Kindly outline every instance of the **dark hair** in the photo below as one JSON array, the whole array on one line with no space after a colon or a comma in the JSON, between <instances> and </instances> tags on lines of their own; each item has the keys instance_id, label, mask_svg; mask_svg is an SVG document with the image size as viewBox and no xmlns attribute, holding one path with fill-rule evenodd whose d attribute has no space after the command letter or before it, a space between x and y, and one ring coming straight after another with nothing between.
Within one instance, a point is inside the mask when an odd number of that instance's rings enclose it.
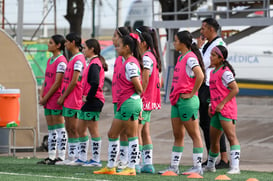
<instances>
[{"instance_id":1,"label":"dark hair","mask_svg":"<svg viewBox=\"0 0 273 181\"><path fill-rule=\"evenodd\" d=\"M190 50L197 56L199 63L200 66L204 75L204 81L206 76L205 71L204 64L201 53L200 52L198 48L196 43L194 41L194 43L192 42L193 38L192 34L190 32L186 31L181 31L176 34L180 42L181 43L185 44L186 47Z\"/></svg>"},{"instance_id":2,"label":"dark hair","mask_svg":"<svg viewBox=\"0 0 273 181\"><path fill-rule=\"evenodd\" d=\"M148 46L148 50L149 48L155 57L157 61L157 67L160 73L161 71L161 60L159 52L158 43L156 33L154 29L147 26L143 26L139 27L135 30L138 32L140 39L143 43L144 40Z\"/></svg>"},{"instance_id":3,"label":"dark hair","mask_svg":"<svg viewBox=\"0 0 273 181\"><path fill-rule=\"evenodd\" d=\"M89 39L85 41L85 43L88 48L89 49L94 48L94 53L96 56L97 54L102 64L104 71L108 71L108 66L103 56L100 55L101 50L99 42L95 39Z\"/></svg>"},{"instance_id":4,"label":"dark hair","mask_svg":"<svg viewBox=\"0 0 273 181\"><path fill-rule=\"evenodd\" d=\"M137 39L134 38L130 35L124 35L126 36L122 36L121 38L123 45L124 46L128 45L130 50L132 51L130 52L134 54L133 55L138 61L140 65L141 69L143 69L143 65L141 55L137 46Z\"/></svg>"},{"instance_id":5,"label":"dark hair","mask_svg":"<svg viewBox=\"0 0 273 181\"><path fill-rule=\"evenodd\" d=\"M228 52L227 48L221 45L217 45L216 47L220 50L222 54L224 59L223 64L223 66L224 64L223 69L227 66L231 71L232 72L234 77L235 77L236 73L235 75L235 71L231 64L227 61L228 53ZM220 59L221 57L221 56L216 53L217 54Z\"/></svg>"},{"instance_id":6,"label":"dark hair","mask_svg":"<svg viewBox=\"0 0 273 181\"><path fill-rule=\"evenodd\" d=\"M210 26L214 28L213 29L215 30L216 33L220 28L220 26L217 21L213 18L207 18L201 22L206 23Z\"/></svg>"},{"instance_id":7,"label":"dark hair","mask_svg":"<svg viewBox=\"0 0 273 181\"><path fill-rule=\"evenodd\" d=\"M118 27L116 30L119 37L126 36L124 35L129 35L132 31L130 27Z\"/></svg>"},{"instance_id":8,"label":"dark hair","mask_svg":"<svg viewBox=\"0 0 273 181\"><path fill-rule=\"evenodd\" d=\"M80 51L82 51L82 43L81 45L82 42L81 37L77 34L73 32L70 33L66 35L66 39L71 42L75 41L75 46L79 48Z\"/></svg>"},{"instance_id":9,"label":"dark hair","mask_svg":"<svg viewBox=\"0 0 273 181\"><path fill-rule=\"evenodd\" d=\"M64 51L65 45L64 47L65 42L65 38L61 35L57 34L52 36L51 37L51 38L54 42L56 45L60 44L60 47L58 48L60 51Z\"/></svg>"}]
</instances>

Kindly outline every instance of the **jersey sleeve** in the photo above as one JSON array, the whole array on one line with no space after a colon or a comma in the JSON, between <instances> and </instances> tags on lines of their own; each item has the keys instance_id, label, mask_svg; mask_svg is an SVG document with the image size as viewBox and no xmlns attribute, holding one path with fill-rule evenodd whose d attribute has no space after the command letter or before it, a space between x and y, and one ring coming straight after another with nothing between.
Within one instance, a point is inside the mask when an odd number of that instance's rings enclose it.
<instances>
[{"instance_id":1,"label":"jersey sleeve","mask_svg":"<svg viewBox=\"0 0 273 181\"><path fill-rule=\"evenodd\" d=\"M143 67L150 70L152 69L153 63L152 59L148 56L144 56L143 59Z\"/></svg>"},{"instance_id":2,"label":"jersey sleeve","mask_svg":"<svg viewBox=\"0 0 273 181\"><path fill-rule=\"evenodd\" d=\"M197 66L199 66L199 63L197 59L193 57L189 57L187 60L186 67L186 72L189 77L195 77L194 73L192 69Z\"/></svg>"},{"instance_id":3,"label":"jersey sleeve","mask_svg":"<svg viewBox=\"0 0 273 181\"><path fill-rule=\"evenodd\" d=\"M225 86L228 87L228 83L229 84L234 81L235 81L235 79L231 71L225 71L222 76L222 81Z\"/></svg>"},{"instance_id":4,"label":"jersey sleeve","mask_svg":"<svg viewBox=\"0 0 273 181\"><path fill-rule=\"evenodd\" d=\"M75 62L74 67L74 71L79 71L80 73L83 69L83 65L84 66L82 62L79 60Z\"/></svg>"},{"instance_id":5,"label":"jersey sleeve","mask_svg":"<svg viewBox=\"0 0 273 181\"><path fill-rule=\"evenodd\" d=\"M125 67L126 78L130 80L131 78L135 77L139 77L140 75L140 71L138 67L135 63L132 62L128 62Z\"/></svg>"},{"instance_id":6,"label":"jersey sleeve","mask_svg":"<svg viewBox=\"0 0 273 181\"><path fill-rule=\"evenodd\" d=\"M189 57L187 60L187 66L189 66L192 70L195 66L199 66L199 63L197 59L193 57Z\"/></svg>"},{"instance_id":7,"label":"jersey sleeve","mask_svg":"<svg viewBox=\"0 0 273 181\"><path fill-rule=\"evenodd\" d=\"M56 72L59 73L65 73L66 67L67 69L67 64L63 62L61 62L57 65L57 69Z\"/></svg>"}]
</instances>

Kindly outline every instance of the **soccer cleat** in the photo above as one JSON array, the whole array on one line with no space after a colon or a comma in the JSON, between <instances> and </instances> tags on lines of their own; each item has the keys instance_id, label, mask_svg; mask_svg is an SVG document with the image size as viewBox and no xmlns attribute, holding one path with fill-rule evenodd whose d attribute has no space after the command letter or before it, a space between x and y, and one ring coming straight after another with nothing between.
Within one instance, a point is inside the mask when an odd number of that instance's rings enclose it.
<instances>
[{"instance_id":1,"label":"soccer cleat","mask_svg":"<svg viewBox=\"0 0 273 181\"><path fill-rule=\"evenodd\" d=\"M127 167L128 168L126 168L115 174L116 175L120 175L131 176L135 176L136 174L136 169Z\"/></svg>"},{"instance_id":2,"label":"soccer cleat","mask_svg":"<svg viewBox=\"0 0 273 181\"><path fill-rule=\"evenodd\" d=\"M84 165L86 162L79 159L66 163L66 165L73 166L77 166Z\"/></svg>"},{"instance_id":3,"label":"soccer cleat","mask_svg":"<svg viewBox=\"0 0 273 181\"><path fill-rule=\"evenodd\" d=\"M196 173L200 175L203 175L203 170L201 166L199 167L195 166L186 171L181 174L184 175L191 175L192 173Z\"/></svg>"},{"instance_id":4,"label":"soccer cleat","mask_svg":"<svg viewBox=\"0 0 273 181\"><path fill-rule=\"evenodd\" d=\"M141 168L141 172L144 173L149 173L154 174L155 172L154 166L152 165L145 165Z\"/></svg>"},{"instance_id":5,"label":"soccer cleat","mask_svg":"<svg viewBox=\"0 0 273 181\"><path fill-rule=\"evenodd\" d=\"M56 159L52 160L49 158L45 158L45 159L38 162L36 163L39 164L43 164L50 165L54 165L55 164L55 160Z\"/></svg>"},{"instance_id":6,"label":"soccer cleat","mask_svg":"<svg viewBox=\"0 0 273 181\"><path fill-rule=\"evenodd\" d=\"M66 159L68 160L59 161L54 164L56 165L70 165L70 163L75 161L76 160Z\"/></svg>"},{"instance_id":7,"label":"soccer cleat","mask_svg":"<svg viewBox=\"0 0 273 181\"><path fill-rule=\"evenodd\" d=\"M90 160L86 162L81 166L88 167L102 167L102 163L101 162L97 162L91 159Z\"/></svg>"},{"instance_id":8,"label":"soccer cleat","mask_svg":"<svg viewBox=\"0 0 273 181\"><path fill-rule=\"evenodd\" d=\"M208 160L206 160L206 161L202 163L202 167L205 167L207 164Z\"/></svg>"},{"instance_id":9,"label":"soccer cleat","mask_svg":"<svg viewBox=\"0 0 273 181\"><path fill-rule=\"evenodd\" d=\"M240 174L240 169L238 168L232 168L226 173L229 174Z\"/></svg>"},{"instance_id":10,"label":"soccer cleat","mask_svg":"<svg viewBox=\"0 0 273 181\"><path fill-rule=\"evenodd\" d=\"M140 165L135 165L135 169L137 174L140 174L141 173L141 169Z\"/></svg>"},{"instance_id":11,"label":"soccer cleat","mask_svg":"<svg viewBox=\"0 0 273 181\"><path fill-rule=\"evenodd\" d=\"M222 160L220 160L220 161L215 167L216 169L220 169L229 168L229 160L227 163Z\"/></svg>"},{"instance_id":12,"label":"soccer cleat","mask_svg":"<svg viewBox=\"0 0 273 181\"><path fill-rule=\"evenodd\" d=\"M116 174L116 168L115 167L111 168L105 167L97 171L92 172L95 174L107 174L111 175Z\"/></svg>"},{"instance_id":13,"label":"soccer cleat","mask_svg":"<svg viewBox=\"0 0 273 181\"><path fill-rule=\"evenodd\" d=\"M60 162L64 161L59 157L54 160L55 161L54 165L55 165L59 162Z\"/></svg>"},{"instance_id":14,"label":"soccer cleat","mask_svg":"<svg viewBox=\"0 0 273 181\"><path fill-rule=\"evenodd\" d=\"M177 174L179 174L179 170L178 166L171 166L171 165L166 169L158 172L158 174L162 174L166 172L167 171L171 171Z\"/></svg>"},{"instance_id":15,"label":"soccer cleat","mask_svg":"<svg viewBox=\"0 0 273 181\"><path fill-rule=\"evenodd\" d=\"M121 170L126 168L128 164L127 162L125 163L124 164L121 160L119 163L118 161L117 168L119 170Z\"/></svg>"},{"instance_id":16,"label":"soccer cleat","mask_svg":"<svg viewBox=\"0 0 273 181\"><path fill-rule=\"evenodd\" d=\"M215 167L211 167L205 166L203 169L204 172L216 172L216 168Z\"/></svg>"}]
</instances>

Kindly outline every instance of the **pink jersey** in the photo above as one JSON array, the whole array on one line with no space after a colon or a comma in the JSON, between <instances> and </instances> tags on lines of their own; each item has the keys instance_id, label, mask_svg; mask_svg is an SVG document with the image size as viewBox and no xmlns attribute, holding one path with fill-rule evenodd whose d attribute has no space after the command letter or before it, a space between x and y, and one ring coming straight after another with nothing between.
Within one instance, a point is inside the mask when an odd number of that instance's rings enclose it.
<instances>
[{"instance_id":1,"label":"pink jersey","mask_svg":"<svg viewBox=\"0 0 273 181\"><path fill-rule=\"evenodd\" d=\"M174 71L171 89L170 97L170 101L172 105L175 105L177 102L181 93L191 93L192 90L195 84L196 77L189 77L186 72L186 67L188 58L193 57L196 59L198 58L196 56L192 51L188 52L183 56L181 54L178 58L177 64L176 65Z\"/></svg>"},{"instance_id":2,"label":"pink jersey","mask_svg":"<svg viewBox=\"0 0 273 181\"><path fill-rule=\"evenodd\" d=\"M112 103L116 103L118 102L117 89L117 78L118 72L120 68L121 66L122 68L122 56L118 56L115 61L113 74L112 83Z\"/></svg>"},{"instance_id":3,"label":"pink jersey","mask_svg":"<svg viewBox=\"0 0 273 181\"><path fill-rule=\"evenodd\" d=\"M43 97L48 93L48 92L54 83L56 78L57 71L57 67L61 62L65 62L63 63L67 64L67 60L66 59L63 55L59 55L59 56L55 58L54 62L51 63L52 58L49 58L48 63L47 61L47 66L45 74L45 79ZM57 101L58 99L61 95L61 90L62 86L60 86L54 94L48 99L46 105L45 103L44 108L48 109L61 110L62 108L62 106L57 104Z\"/></svg>"},{"instance_id":4,"label":"pink jersey","mask_svg":"<svg viewBox=\"0 0 273 181\"><path fill-rule=\"evenodd\" d=\"M210 82L209 80L210 86L210 99L211 103L212 115L216 114L215 113L216 106L229 94L230 90L223 84L222 80L222 76L225 71L230 71L228 67L225 67L223 70L222 66L219 70L215 71L211 71L210 76ZM225 104L223 108L220 112L221 113L223 117L232 119L237 120L237 106L236 99L234 96L230 101Z\"/></svg>"},{"instance_id":5,"label":"pink jersey","mask_svg":"<svg viewBox=\"0 0 273 181\"><path fill-rule=\"evenodd\" d=\"M126 64L130 62L135 63L138 67L140 71L140 66L136 58L132 56L131 56L122 64L122 68L121 66L120 69L118 73L117 82L117 87L116 91L118 98L117 107L117 111L119 110L123 102L124 102L128 99L136 92L134 86L131 81L128 81L126 77Z\"/></svg>"},{"instance_id":6,"label":"pink jersey","mask_svg":"<svg viewBox=\"0 0 273 181\"><path fill-rule=\"evenodd\" d=\"M86 68L86 64L84 55L82 53L78 53L71 58L68 64L67 69L64 76L64 84L63 93L65 89L66 90L72 79L74 72L74 66L77 61L81 61L81 62L83 65L83 69L79 78L76 85L72 91L65 99L64 103L64 107L72 109L80 110L82 106L82 74L85 68Z\"/></svg>"},{"instance_id":7,"label":"pink jersey","mask_svg":"<svg viewBox=\"0 0 273 181\"><path fill-rule=\"evenodd\" d=\"M159 71L157 67L157 62L155 57L150 51L146 51L143 56L148 56L152 59L153 63L153 68L151 76L150 74L148 85L145 91L142 96L143 108L143 110L148 111L156 109L160 109L161 107L160 87L159 76Z\"/></svg>"},{"instance_id":8,"label":"pink jersey","mask_svg":"<svg viewBox=\"0 0 273 181\"><path fill-rule=\"evenodd\" d=\"M92 64L96 64L99 65L100 69L99 78L99 84L95 97L99 99L100 99L104 104L105 100L103 93L103 88L105 75L104 70L102 66L102 64L99 58L98 57L94 57L96 58L91 59L89 66L85 69L83 76L83 95L87 97L89 90L90 92L91 86L88 82L88 75L90 67Z\"/></svg>"}]
</instances>

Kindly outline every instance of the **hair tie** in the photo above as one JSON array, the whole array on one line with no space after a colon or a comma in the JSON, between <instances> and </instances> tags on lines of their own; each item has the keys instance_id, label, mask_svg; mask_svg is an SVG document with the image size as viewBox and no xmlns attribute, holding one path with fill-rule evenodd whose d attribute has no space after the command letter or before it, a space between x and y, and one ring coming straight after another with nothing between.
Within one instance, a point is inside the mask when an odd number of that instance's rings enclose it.
<instances>
[{"instance_id":1,"label":"hair tie","mask_svg":"<svg viewBox=\"0 0 273 181\"><path fill-rule=\"evenodd\" d=\"M216 46L217 47L215 47L211 50L217 53L215 54L218 54L223 60L224 61L225 61L224 57L220 49Z\"/></svg>"},{"instance_id":2,"label":"hair tie","mask_svg":"<svg viewBox=\"0 0 273 181\"><path fill-rule=\"evenodd\" d=\"M138 34L130 33L129 35L133 38L137 40L139 38Z\"/></svg>"},{"instance_id":3,"label":"hair tie","mask_svg":"<svg viewBox=\"0 0 273 181\"><path fill-rule=\"evenodd\" d=\"M129 35L133 38L139 42L141 42L140 39L139 35L134 33L130 33Z\"/></svg>"}]
</instances>

